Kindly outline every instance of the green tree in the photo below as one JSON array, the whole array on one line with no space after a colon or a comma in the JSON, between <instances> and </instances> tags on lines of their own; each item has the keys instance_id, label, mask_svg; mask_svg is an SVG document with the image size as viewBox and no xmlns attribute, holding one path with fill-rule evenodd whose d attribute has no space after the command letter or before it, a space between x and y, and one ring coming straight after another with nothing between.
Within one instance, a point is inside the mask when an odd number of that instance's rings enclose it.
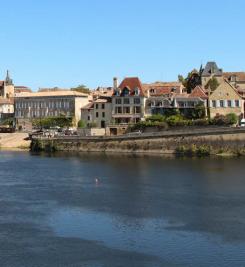
<instances>
[{"instance_id":1,"label":"green tree","mask_svg":"<svg viewBox=\"0 0 245 267\"><path fill-rule=\"evenodd\" d=\"M186 78L182 78L184 77L181 75L178 76L179 81L180 81L187 90L188 93L191 93L194 88L199 85L201 85L201 71L202 70L198 71L195 69L188 73L188 74Z\"/></svg>"},{"instance_id":2,"label":"green tree","mask_svg":"<svg viewBox=\"0 0 245 267\"><path fill-rule=\"evenodd\" d=\"M202 104L197 104L194 108L192 112L192 118L195 119L201 119L205 118L206 113L205 112L205 106Z\"/></svg>"},{"instance_id":3,"label":"green tree","mask_svg":"<svg viewBox=\"0 0 245 267\"><path fill-rule=\"evenodd\" d=\"M216 77L212 77L214 78L211 78L208 82L205 87L205 89L209 89L210 87L211 91L214 91L219 85L219 83Z\"/></svg>"}]
</instances>

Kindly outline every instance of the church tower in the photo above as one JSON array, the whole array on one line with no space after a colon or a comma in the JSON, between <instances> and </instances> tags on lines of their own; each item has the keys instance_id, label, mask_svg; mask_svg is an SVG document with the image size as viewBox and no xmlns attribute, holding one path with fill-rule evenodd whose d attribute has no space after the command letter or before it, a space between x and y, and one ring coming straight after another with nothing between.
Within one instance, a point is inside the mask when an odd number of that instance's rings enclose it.
<instances>
[{"instance_id":1,"label":"church tower","mask_svg":"<svg viewBox=\"0 0 245 267\"><path fill-rule=\"evenodd\" d=\"M14 86L13 81L10 77L9 72L7 69L6 79L5 77L4 86L4 92L3 97L6 98L13 98L14 96Z\"/></svg>"}]
</instances>

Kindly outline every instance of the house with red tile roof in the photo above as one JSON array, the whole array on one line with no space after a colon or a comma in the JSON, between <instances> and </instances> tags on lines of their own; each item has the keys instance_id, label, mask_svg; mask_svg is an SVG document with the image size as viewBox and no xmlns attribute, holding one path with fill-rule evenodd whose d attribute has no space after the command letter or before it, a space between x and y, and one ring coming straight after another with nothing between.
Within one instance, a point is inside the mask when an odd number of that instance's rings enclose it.
<instances>
[{"instance_id":1,"label":"house with red tile roof","mask_svg":"<svg viewBox=\"0 0 245 267\"><path fill-rule=\"evenodd\" d=\"M125 124L136 123L140 121L144 118L145 114L145 104L146 96L144 92L144 88L139 78L137 77L127 77L121 82L119 86L117 84L117 80L118 79L114 78L114 91L112 97L112 122L116 124Z\"/></svg>"}]
</instances>

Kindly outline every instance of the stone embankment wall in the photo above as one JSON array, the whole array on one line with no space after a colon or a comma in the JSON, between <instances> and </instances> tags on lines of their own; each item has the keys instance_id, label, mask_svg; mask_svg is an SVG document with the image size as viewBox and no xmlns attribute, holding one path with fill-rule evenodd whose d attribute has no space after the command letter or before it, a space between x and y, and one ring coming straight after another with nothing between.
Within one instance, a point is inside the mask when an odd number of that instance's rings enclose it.
<instances>
[{"instance_id":1,"label":"stone embankment wall","mask_svg":"<svg viewBox=\"0 0 245 267\"><path fill-rule=\"evenodd\" d=\"M31 150L36 151L65 151L98 152L136 153L155 153L159 154L176 153L193 154L197 153L210 154L231 153L241 155L245 153L245 129L237 128L229 128L209 129L193 129L185 131L167 131L159 133L149 134L144 134L110 137L61 137L49 139L50 138L36 138L32 140Z\"/></svg>"}]
</instances>

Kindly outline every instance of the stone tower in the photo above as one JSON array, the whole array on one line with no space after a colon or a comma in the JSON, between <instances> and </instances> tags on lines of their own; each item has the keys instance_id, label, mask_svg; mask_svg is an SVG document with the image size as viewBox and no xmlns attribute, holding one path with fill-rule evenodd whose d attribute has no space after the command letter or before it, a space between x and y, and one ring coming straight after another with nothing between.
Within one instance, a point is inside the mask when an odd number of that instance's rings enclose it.
<instances>
[{"instance_id":1,"label":"stone tower","mask_svg":"<svg viewBox=\"0 0 245 267\"><path fill-rule=\"evenodd\" d=\"M5 79L4 84L4 88L3 97L6 98L13 98L14 96L14 86L13 81L10 77L9 75L9 71L7 70L6 78Z\"/></svg>"}]
</instances>

